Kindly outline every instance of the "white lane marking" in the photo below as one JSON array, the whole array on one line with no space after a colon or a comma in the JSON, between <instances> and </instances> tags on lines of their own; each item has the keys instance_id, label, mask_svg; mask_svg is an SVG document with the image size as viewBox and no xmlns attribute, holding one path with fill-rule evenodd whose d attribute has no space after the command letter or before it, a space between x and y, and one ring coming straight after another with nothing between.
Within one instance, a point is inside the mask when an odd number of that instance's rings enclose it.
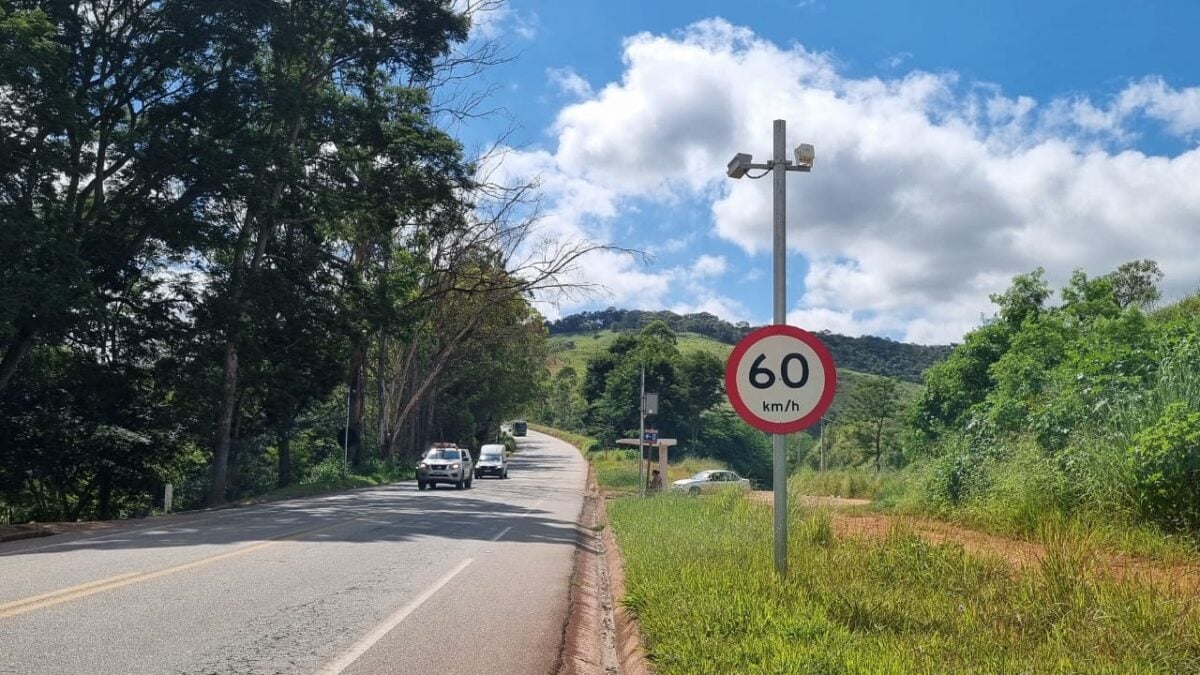
<instances>
[{"instance_id":1,"label":"white lane marking","mask_svg":"<svg viewBox=\"0 0 1200 675\"><path fill-rule=\"evenodd\" d=\"M513 529L513 526L508 526L489 541L495 542L502 538L506 534ZM544 497L534 504L532 508L535 508L541 505L546 500ZM530 518L532 514L528 513L518 516L518 519Z\"/></svg>"},{"instance_id":2,"label":"white lane marking","mask_svg":"<svg viewBox=\"0 0 1200 675\"><path fill-rule=\"evenodd\" d=\"M405 619L409 615L473 562L473 558L468 558L439 579L430 587L389 617L356 643L338 659L321 671L319 675L339 675Z\"/></svg>"}]
</instances>

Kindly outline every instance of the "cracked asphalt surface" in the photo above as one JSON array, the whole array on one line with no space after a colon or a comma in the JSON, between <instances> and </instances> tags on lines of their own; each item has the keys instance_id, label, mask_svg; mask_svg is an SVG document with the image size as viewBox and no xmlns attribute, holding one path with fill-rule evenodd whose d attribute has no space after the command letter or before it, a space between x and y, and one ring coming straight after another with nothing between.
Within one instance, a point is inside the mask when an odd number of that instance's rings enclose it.
<instances>
[{"instance_id":1,"label":"cracked asphalt surface","mask_svg":"<svg viewBox=\"0 0 1200 675\"><path fill-rule=\"evenodd\" d=\"M420 493L413 481L315 498L128 522L106 531L0 543L0 673L286 673L407 674L508 673L524 675L553 672L559 657L587 466L573 446L531 431L513 460L510 480L478 479L469 491L444 487Z\"/></svg>"}]
</instances>

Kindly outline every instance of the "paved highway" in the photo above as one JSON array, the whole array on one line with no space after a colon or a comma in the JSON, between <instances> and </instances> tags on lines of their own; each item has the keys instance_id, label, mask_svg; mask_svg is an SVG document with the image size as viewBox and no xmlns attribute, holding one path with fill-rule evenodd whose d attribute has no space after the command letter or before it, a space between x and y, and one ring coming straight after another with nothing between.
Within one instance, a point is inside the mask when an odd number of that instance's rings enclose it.
<instances>
[{"instance_id":1,"label":"paved highway","mask_svg":"<svg viewBox=\"0 0 1200 675\"><path fill-rule=\"evenodd\" d=\"M479 479L471 490L438 489L419 493L414 481L318 498L128 522L105 531L0 544L0 673L222 673L419 674L488 673L530 675L553 672L559 655L587 466L573 447L532 431L513 460L510 480Z\"/></svg>"}]
</instances>

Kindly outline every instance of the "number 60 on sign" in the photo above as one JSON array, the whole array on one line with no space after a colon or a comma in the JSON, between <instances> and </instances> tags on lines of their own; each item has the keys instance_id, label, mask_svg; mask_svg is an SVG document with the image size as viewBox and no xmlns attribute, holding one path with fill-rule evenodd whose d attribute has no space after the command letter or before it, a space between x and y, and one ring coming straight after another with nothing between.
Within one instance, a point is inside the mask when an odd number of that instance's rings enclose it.
<instances>
[{"instance_id":1,"label":"number 60 on sign","mask_svg":"<svg viewBox=\"0 0 1200 675\"><path fill-rule=\"evenodd\" d=\"M805 429L818 421L831 405L836 391L836 369L830 353L814 335L794 326L772 325L751 332L736 345L726 365L725 384L732 406L745 421L758 429L772 433L785 434Z\"/></svg>"}]
</instances>

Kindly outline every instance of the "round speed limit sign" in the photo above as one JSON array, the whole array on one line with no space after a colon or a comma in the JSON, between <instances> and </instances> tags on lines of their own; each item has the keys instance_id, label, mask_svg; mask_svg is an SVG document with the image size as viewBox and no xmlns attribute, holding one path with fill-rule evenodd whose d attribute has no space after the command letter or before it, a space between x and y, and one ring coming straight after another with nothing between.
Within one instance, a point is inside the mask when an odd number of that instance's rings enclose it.
<instances>
[{"instance_id":1,"label":"round speed limit sign","mask_svg":"<svg viewBox=\"0 0 1200 675\"><path fill-rule=\"evenodd\" d=\"M740 341L733 350L726 365L725 382L730 402L741 417L752 426L769 433L786 434L805 429L818 421L831 405L836 389L836 370L832 357L824 345L811 333L790 325L772 325L755 330Z\"/></svg>"}]
</instances>

